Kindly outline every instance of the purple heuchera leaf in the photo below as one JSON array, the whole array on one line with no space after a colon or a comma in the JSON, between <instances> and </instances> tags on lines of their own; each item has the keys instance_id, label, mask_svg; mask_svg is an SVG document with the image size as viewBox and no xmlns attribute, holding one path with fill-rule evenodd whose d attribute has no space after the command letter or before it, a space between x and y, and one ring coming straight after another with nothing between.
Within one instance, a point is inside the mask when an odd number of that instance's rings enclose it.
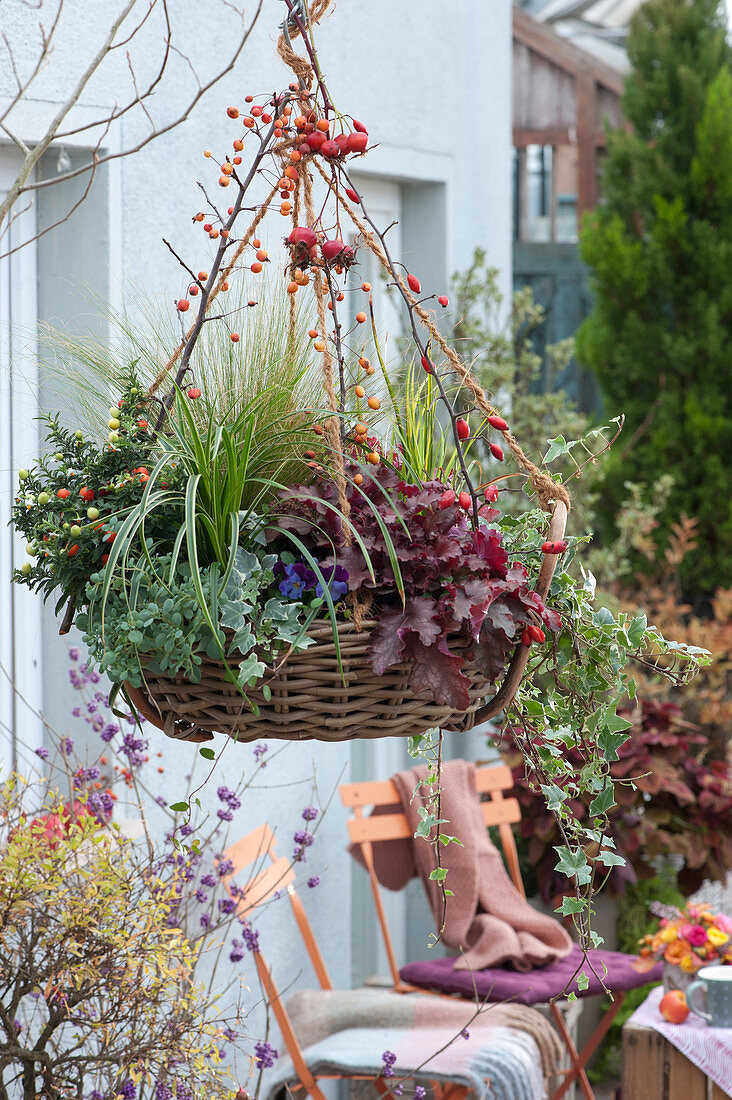
<instances>
[{"instance_id":1,"label":"purple heuchera leaf","mask_svg":"<svg viewBox=\"0 0 732 1100\"><path fill-rule=\"evenodd\" d=\"M469 690L470 680L460 671L464 663L462 657L451 653L448 648L444 637L435 645L426 646L412 633L405 643L405 655L412 663L409 679L409 686L416 695L425 690L430 691L436 703L458 710L466 710L470 703Z\"/></svg>"}]
</instances>

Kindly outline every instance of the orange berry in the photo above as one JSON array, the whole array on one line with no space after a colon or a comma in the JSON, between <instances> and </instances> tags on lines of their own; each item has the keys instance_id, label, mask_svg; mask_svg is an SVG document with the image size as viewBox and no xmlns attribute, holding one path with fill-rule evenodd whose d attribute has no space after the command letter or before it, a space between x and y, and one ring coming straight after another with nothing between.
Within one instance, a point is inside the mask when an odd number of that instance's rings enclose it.
<instances>
[{"instance_id":1,"label":"orange berry","mask_svg":"<svg viewBox=\"0 0 732 1100\"><path fill-rule=\"evenodd\" d=\"M371 284L365 281L361 285L362 292L363 291L367 293L371 291Z\"/></svg>"},{"instance_id":2,"label":"orange berry","mask_svg":"<svg viewBox=\"0 0 732 1100\"><path fill-rule=\"evenodd\" d=\"M361 311L357 313L355 318L358 323L364 323L366 320L366 314Z\"/></svg>"},{"instance_id":3,"label":"orange berry","mask_svg":"<svg viewBox=\"0 0 732 1100\"><path fill-rule=\"evenodd\" d=\"M239 342L240 338L239 334L237 332L233 332L230 334L230 338L231 342L235 343Z\"/></svg>"},{"instance_id":4,"label":"orange berry","mask_svg":"<svg viewBox=\"0 0 732 1100\"><path fill-rule=\"evenodd\" d=\"M326 133L329 129L329 124L328 120L324 118L319 118L316 123L316 129L324 133Z\"/></svg>"},{"instance_id":5,"label":"orange berry","mask_svg":"<svg viewBox=\"0 0 732 1100\"><path fill-rule=\"evenodd\" d=\"M345 296L343 292L339 292L336 298L337 303L338 302L342 302L343 301Z\"/></svg>"},{"instance_id":6,"label":"orange berry","mask_svg":"<svg viewBox=\"0 0 732 1100\"><path fill-rule=\"evenodd\" d=\"M378 410L381 406L379 398L374 396L368 398L367 403L372 410Z\"/></svg>"},{"instance_id":7,"label":"orange berry","mask_svg":"<svg viewBox=\"0 0 732 1100\"><path fill-rule=\"evenodd\" d=\"M205 150L203 154L205 158L209 158L213 155L212 154L210 150Z\"/></svg>"},{"instance_id":8,"label":"orange berry","mask_svg":"<svg viewBox=\"0 0 732 1100\"><path fill-rule=\"evenodd\" d=\"M288 201L283 201L280 206L280 213L284 216L288 215L292 209L292 204Z\"/></svg>"},{"instance_id":9,"label":"orange berry","mask_svg":"<svg viewBox=\"0 0 732 1100\"><path fill-rule=\"evenodd\" d=\"M251 265L251 271L256 274L261 273L263 265L259 262L256 262Z\"/></svg>"},{"instance_id":10,"label":"orange berry","mask_svg":"<svg viewBox=\"0 0 732 1100\"><path fill-rule=\"evenodd\" d=\"M244 126L249 129L253 128L256 124L254 118L246 116L243 121Z\"/></svg>"},{"instance_id":11,"label":"orange berry","mask_svg":"<svg viewBox=\"0 0 732 1100\"><path fill-rule=\"evenodd\" d=\"M256 252L256 259L259 261L264 261L268 259L268 255L267 250L261 249Z\"/></svg>"},{"instance_id":12,"label":"orange berry","mask_svg":"<svg viewBox=\"0 0 732 1100\"><path fill-rule=\"evenodd\" d=\"M353 480L356 485L360 485L362 484L364 479L362 474L358 473L354 476Z\"/></svg>"},{"instance_id":13,"label":"orange berry","mask_svg":"<svg viewBox=\"0 0 732 1100\"><path fill-rule=\"evenodd\" d=\"M218 239L219 235L220 235L218 230L217 229L213 229L210 233L209 235L211 239Z\"/></svg>"},{"instance_id":14,"label":"orange berry","mask_svg":"<svg viewBox=\"0 0 732 1100\"><path fill-rule=\"evenodd\" d=\"M370 366L370 361L365 357L361 357L359 360L359 364L363 369L367 370Z\"/></svg>"},{"instance_id":15,"label":"orange berry","mask_svg":"<svg viewBox=\"0 0 732 1100\"><path fill-rule=\"evenodd\" d=\"M227 107L227 115L232 119L237 119L239 116L239 109L233 106Z\"/></svg>"},{"instance_id":16,"label":"orange berry","mask_svg":"<svg viewBox=\"0 0 732 1100\"><path fill-rule=\"evenodd\" d=\"M284 176L291 180L297 180L299 174L297 169L293 164L284 169Z\"/></svg>"},{"instance_id":17,"label":"orange berry","mask_svg":"<svg viewBox=\"0 0 732 1100\"><path fill-rule=\"evenodd\" d=\"M315 434L319 435L319 436L323 434L323 429L321 425L315 424L311 427Z\"/></svg>"},{"instance_id":18,"label":"orange berry","mask_svg":"<svg viewBox=\"0 0 732 1100\"><path fill-rule=\"evenodd\" d=\"M314 349L319 352L324 352L326 345L323 340L316 340L313 345Z\"/></svg>"},{"instance_id":19,"label":"orange berry","mask_svg":"<svg viewBox=\"0 0 732 1100\"><path fill-rule=\"evenodd\" d=\"M311 330L308 330L308 336L312 339L313 339L317 338L318 334L317 330L313 329L309 329Z\"/></svg>"},{"instance_id":20,"label":"orange berry","mask_svg":"<svg viewBox=\"0 0 732 1100\"><path fill-rule=\"evenodd\" d=\"M238 165L242 163L242 158L239 156L234 156L233 161L233 165Z\"/></svg>"},{"instance_id":21,"label":"orange berry","mask_svg":"<svg viewBox=\"0 0 732 1100\"><path fill-rule=\"evenodd\" d=\"M289 159L295 163L302 159L302 154L297 150L291 150L289 153Z\"/></svg>"},{"instance_id":22,"label":"orange berry","mask_svg":"<svg viewBox=\"0 0 732 1100\"><path fill-rule=\"evenodd\" d=\"M380 462L380 457L378 453L374 452L370 452L366 457L368 462L373 465L378 465Z\"/></svg>"},{"instance_id":23,"label":"orange berry","mask_svg":"<svg viewBox=\"0 0 732 1100\"><path fill-rule=\"evenodd\" d=\"M238 152L242 151L244 147L244 142L240 139L236 139L233 143L233 148Z\"/></svg>"},{"instance_id":24,"label":"orange berry","mask_svg":"<svg viewBox=\"0 0 732 1100\"><path fill-rule=\"evenodd\" d=\"M300 115L294 119L294 124L297 129L303 129L307 126L307 121L304 116Z\"/></svg>"},{"instance_id":25,"label":"orange berry","mask_svg":"<svg viewBox=\"0 0 732 1100\"><path fill-rule=\"evenodd\" d=\"M225 239L229 237L231 232L227 229L222 229L221 232L221 237Z\"/></svg>"},{"instance_id":26,"label":"orange berry","mask_svg":"<svg viewBox=\"0 0 732 1100\"><path fill-rule=\"evenodd\" d=\"M227 175L222 175L219 179L218 183L222 187L227 187L230 185L231 181L230 177Z\"/></svg>"},{"instance_id":27,"label":"orange berry","mask_svg":"<svg viewBox=\"0 0 732 1100\"><path fill-rule=\"evenodd\" d=\"M287 287L287 292L290 294L295 294L298 289L298 283L292 280Z\"/></svg>"},{"instance_id":28,"label":"orange berry","mask_svg":"<svg viewBox=\"0 0 732 1100\"><path fill-rule=\"evenodd\" d=\"M332 300L328 302L328 309L332 311L333 311L333 307L334 308Z\"/></svg>"},{"instance_id":29,"label":"orange berry","mask_svg":"<svg viewBox=\"0 0 732 1100\"><path fill-rule=\"evenodd\" d=\"M194 220L194 221L198 222L202 222L204 219L204 214L200 212L195 215Z\"/></svg>"},{"instance_id":30,"label":"orange berry","mask_svg":"<svg viewBox=\"0 0 732 1100\"><path fill-rule=\"evenodd\" d=\"M227 291L229 288L229 283L225 280L221 285L221 291Z\"/></svg>"},{"instance_id":31,"label":"orange berry","mask_svg":"<svg viewBox=\"0 0 732 1100\"><path fill-rule=\"evenodd\" d=\"M355 430L357 434L367 435L368 430L368 426L363 423L357 423L355 426Z\"/></svg>"},{"instance_id":32,"label":"orange berry","mask_svg":"<svg viewBox=\"0 0 732 1100\"><path fill-rule=\"evenodd\" d=\"M355 389L355 393L358 398L363 398L365 395L365 389L360 385L356 385Z\"/></svg>"},{"instance_id":33,"label":"orange berry","mask_svg":"<svg viewBox=\"0 0 732 1100\"><path fill-rule=\"evenodd\" d=\"M198 273L198 277L199 281L204 282L208 279L208 272L204 271L199 271Z\"/></svg>"},{"instance_id":34,"label":"orange berry","mask_svg":"<svg viewBox=\"0 0 732 1100\"><path fill-rule=\"evenodd\" d=\"M369 366L366 371L367 376L371 376L375 373L375 369L373 366Z\"/></svg>"},{"instance_id":35,"label":"orange berry","mask_svg":"<svg viewBox=\"0 0 732 1100\"><path fill-rule=\"evenodd\" d=\"M255 249L259 249L261 246L261 242L260 240L255 238L251 241L252 245Z\"/></svg>"},{"instance_id":36,"label":"orange berry","mask_svg":"<svg viewBox=\"0 0 732 1100\"><path fill-rule=\"evenodd\" d=\"M228 162L224 162L221 167L222 173L225 175L231 175L233 171L233 165Z\"/></svg>"}]
</instances>

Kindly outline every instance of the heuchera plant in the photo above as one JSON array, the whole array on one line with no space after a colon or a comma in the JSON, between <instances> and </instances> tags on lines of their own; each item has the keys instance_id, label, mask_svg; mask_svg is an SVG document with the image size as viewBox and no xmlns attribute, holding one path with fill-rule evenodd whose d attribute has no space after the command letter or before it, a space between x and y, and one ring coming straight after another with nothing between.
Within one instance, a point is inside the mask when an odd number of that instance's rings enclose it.
<instances>
[{"instance_id":1,"label":"heuchera plant","mask_svg":"<svg viewBox=\"0 0 732 1100\"><path fill-rule=\"evenodd\" d=\"M400 469L383 462L359 485L351 483L348 494L350 521L368 553L372 574L358 542L344 544L343 524L330 503L336 497L333 482L298 487L281 494L289 513L280 520L280 527L302 534L324 551L324 568L333 566L335 558L347 572L349 590L367 596L377 623L371 635L370 662L377 675L400 662L411 661L409 685L415 693L430 689L437 703L465 710L469 705L469 679L463 674L464 658L448 649L447 636L462 634L474 641L474 661L489 680L495 681L506 665L510 653L526 631L532 631L528 640L545 641L541 624L552 630L559 629L560 619L532 589L529 573L523 564L509 559L502 533L490 525L501 514L488 503L479 508L480 524L474 529L454 489L437 479L415 485L403 480ZM394 573L386 533L399 561L399 577Z\"/></svg>"}]
</instances>

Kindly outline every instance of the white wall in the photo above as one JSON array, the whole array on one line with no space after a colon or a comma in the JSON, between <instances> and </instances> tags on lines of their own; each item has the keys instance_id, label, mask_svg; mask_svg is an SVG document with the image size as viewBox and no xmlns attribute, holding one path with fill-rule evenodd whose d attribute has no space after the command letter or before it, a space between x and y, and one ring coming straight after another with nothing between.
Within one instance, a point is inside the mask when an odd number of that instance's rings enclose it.
<instances>
[{"instance_id":1,"label":"white wall","mask_svg":"<svg viewBox=\"0 0 732 1100\"><path fill-rule=\"evenodd\" d=\"M478 245L503 272L504 292L510 288L510 0L342 0L317 33L320 54L336 106L367 123L375 149L358 167L358 172L400 185L405 260L430 289L444 293L451 273L468 265ZM244 94L280 87L289 80L275 55L276 25L285 11L279 0L265 0L262 17L236 70L194 112L187 123L104 174L94 188L96 207L85 205L45 252L50 261L40 281L43 315L72 318L81 301L62 279L60 260L77 279L103 281L102 291L113 296L121 278L152 295L178 296L183 286L177 265L160 241L165 235L195 268L205 264L207 253L200 230L194 231L190 217L200 206L199 178L216 187L216 173L201 154L206 147L223 154L239 131L226 116L226 105L243 102ZM336 798L319 833L309 868L322 874L322 886L304 896L336 984L350 982L350 872L344 848L344 817ZM236 818L242 833L266 817L290 838L310 789L296 785L315 768L324 797L349 776L349 747L293 744L264 775L272 786L252 792ZM66 82L79 72L98 35L122 1L74 0L48 70L41 75L19 124L22 136L32 140ZM199 72L210 73L229 47L236 23L232 10L207 0L173 0L170 5L176 34L183 34ZM18 0L4 0L3 29L13 43L21 72L29 65L37 39L38 12ZM267 916L266 931L278 972L287 978L299 972L303 955L282 905ZM155 733L155 749L163 752L159 792L172 801L182 792L196 747L174 744ZM65 660L48 622L44 667L57 723L67 708ZM172 81L164 82L150 107L156 119L170 118L190 86L186 65L172 58ZM121 55L113 78L95 82L80 104L79 117L93 117L94 106L121 98L129 82ZM132 51L141 70L150 70L158 53L160 26L152 21ZM224 782L250 764L250 749L230 746L217 779ZM109 141L129 144L146 132L147 120L129 116ZM272 251L283 232L284 220L274 214L259 234ZM0 98L12 92L12 77L7 66L0 66Z\"/></svg>"}]
</instances>

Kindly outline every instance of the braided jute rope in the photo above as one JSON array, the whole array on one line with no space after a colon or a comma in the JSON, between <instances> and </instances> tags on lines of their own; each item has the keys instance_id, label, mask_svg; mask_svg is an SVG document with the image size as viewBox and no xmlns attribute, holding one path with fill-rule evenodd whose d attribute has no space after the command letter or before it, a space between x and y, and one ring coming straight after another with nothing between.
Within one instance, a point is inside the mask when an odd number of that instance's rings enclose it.
<instances>
[{"instance_id":1,"label":"braided jute rope","mask_svg":"<svg viewBox=\"0 0 732 1100\"><path fill-rule=\"evenodd\" d=\"M237 247L231 260L222 272L206 303L206 313L210 309L211 305L223 288L224 284L234 269L239 259L253 237L259 225L265 216L272 200L277 193L279 188L275 186L261 205L255 217ZM185 348L186 344L194 329L193 325L189 329L184 341L179 344L166 363L158 373L148 392L148 397L154 396Z\"/></svg>"},{"instance_id":2,"label":"braided jute rope","mask_svg":"<svg viewBox=\"0 0 732 1100\"><path fill-rule=\"evenodd\" d=\"M315 76L311 63L308 58L297 54L283 32L278 39L277 50L282 60L293 72L304 90L310 90ZM309 7L309 24L317 24L328 10L334 0L313 0ZM299 28L295 28L294 34L299 34Z\"/></svg>"},{"instance_id":3,"label":"braided jute rope","mask_svg":"<svg viewBox=\"0 0 732 1100\"><path fill-rule=\"evenodd\" d=\"M432 339L440 348L454 371L472 395L476 405L485 417L498 415L498 411L487 399L483 390L473 377L454 349L449 345L429 314L417 301L400 273L392 269L386 254L373 233L336 189L335 193L338 201L359 231L365 244L391 278L398 282L417 316L429 332ZM562 501L569 511L571 499L567 489L538 468L525 453L516 439L508 429L501 433L514 455L519 466L531 481L541 506L546 512L551 512L556 501ZM316 162L320 175L330 184L330 179L320 164Z\"/></svg>"}]
</instances>

